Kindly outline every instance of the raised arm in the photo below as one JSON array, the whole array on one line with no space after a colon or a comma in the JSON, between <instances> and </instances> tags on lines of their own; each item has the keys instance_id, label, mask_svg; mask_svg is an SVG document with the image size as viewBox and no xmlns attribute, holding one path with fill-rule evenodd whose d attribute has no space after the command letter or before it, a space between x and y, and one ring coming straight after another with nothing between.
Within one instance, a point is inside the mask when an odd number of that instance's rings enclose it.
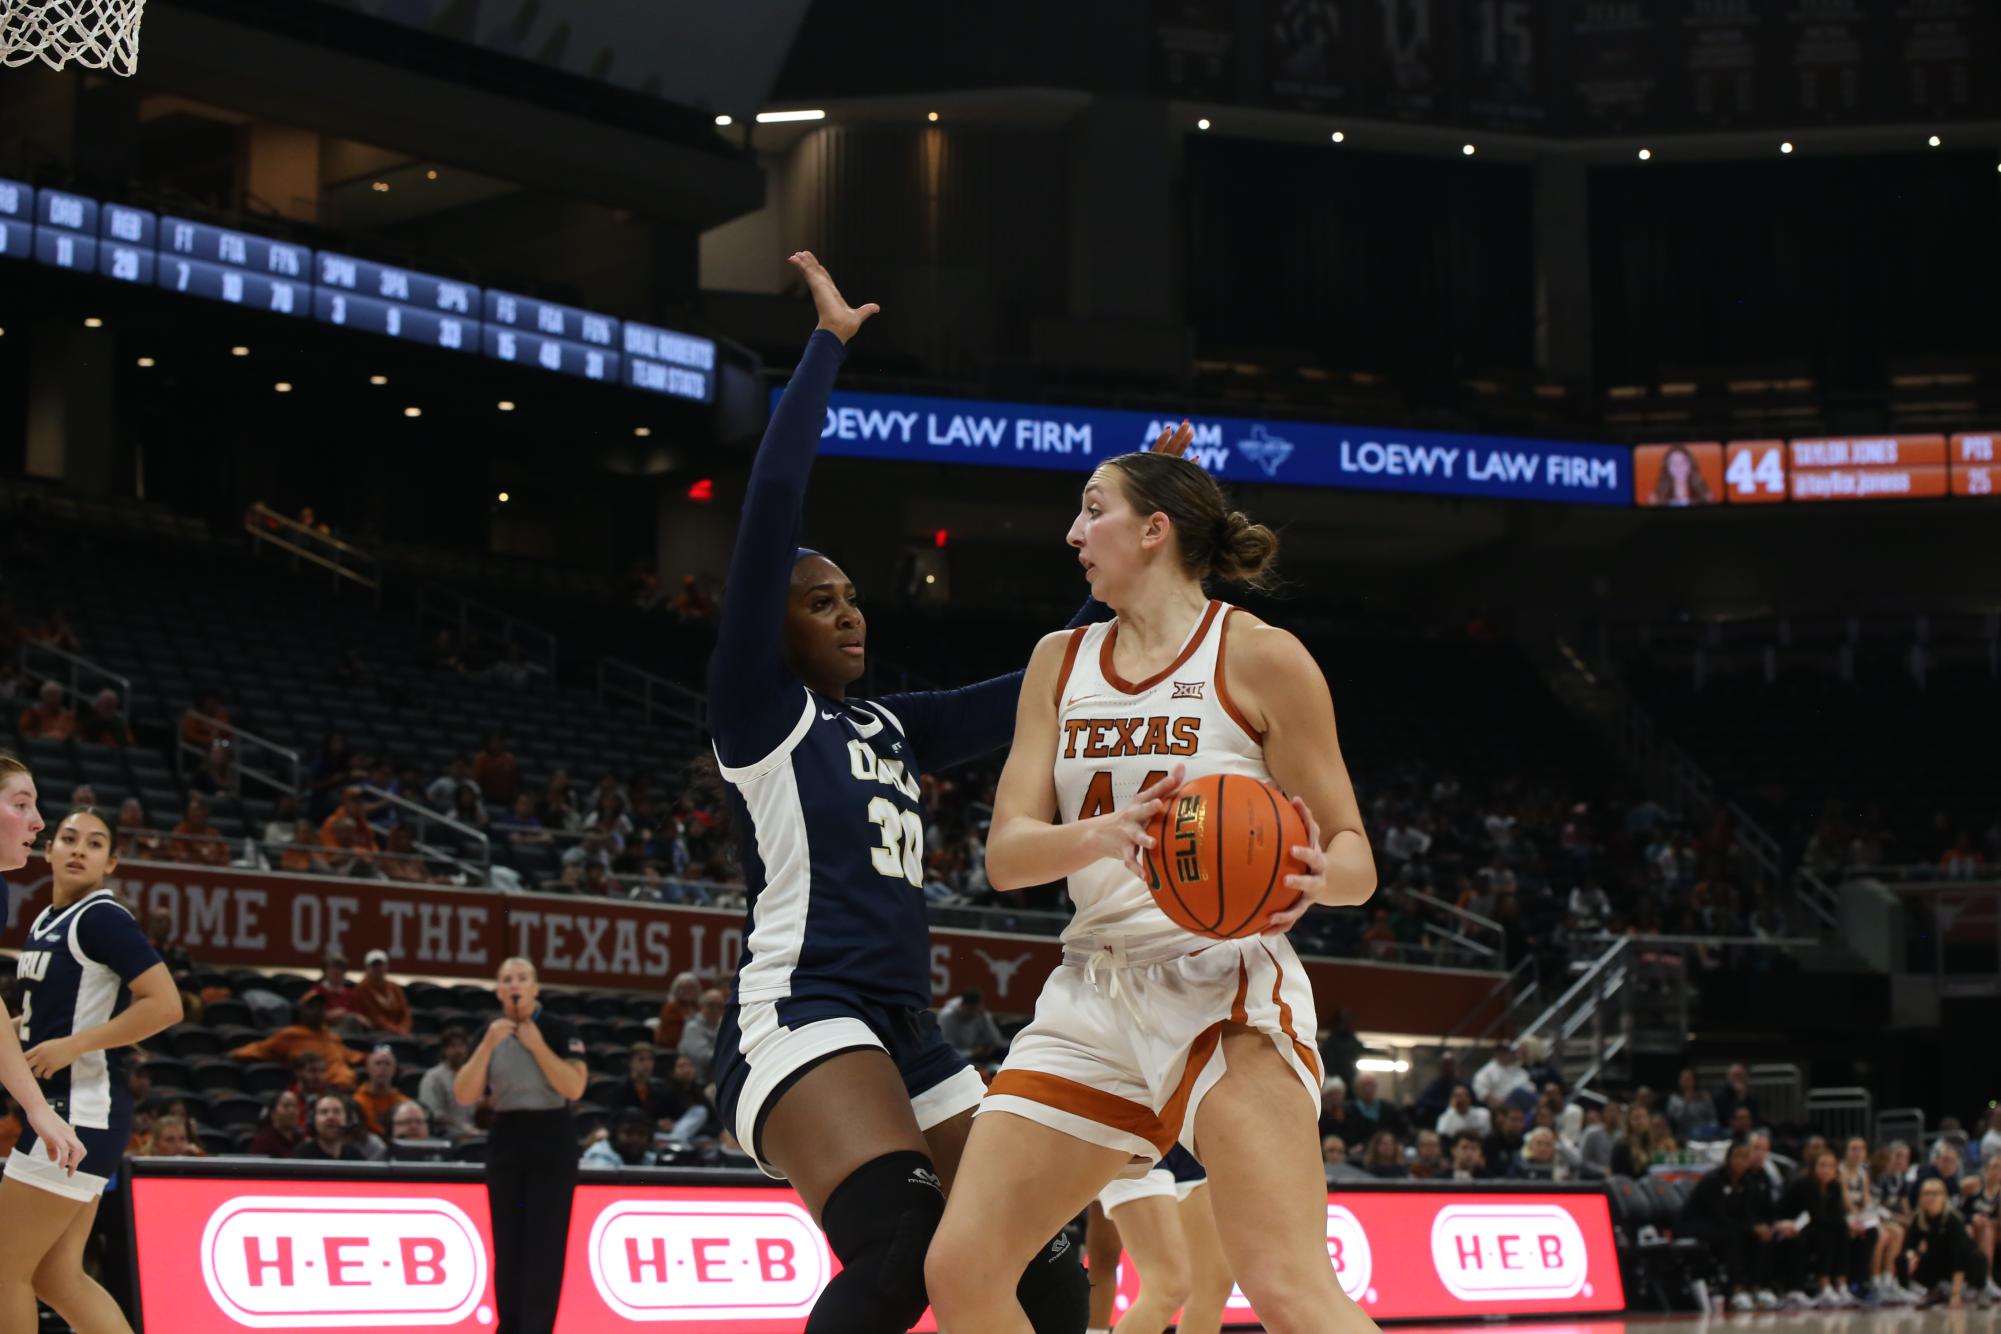
<instances>
[{"instance_id":1,"label":"raised arm","mask_svg":"<svg viewBox=\"0 0 2001 1334\"><path fill-rule=\"evenodd\" d=\"M1034 651L1020 692L1014 740L999 784L987 845L986 871L995 890L1020 889L1061 879L1103 857L1117 858L1142 875L1137 856L1153 843L1144 826L1160 808L1160 802L1182 782L1183 768L1177 764L1167 778L1137 796L1133 804L1121 810L1070 823L1060 823L1053 769L1058 737L1057 690L1064 662L1077 630L1046 635Z\"/></svg>"},{"instance_id":2,"label":"raised arm","mask_svg":"<svg viewBox=\"0 0 2001 1334\"><path fill-rule=\"evenodd\" d=\"M782 629L808 480L834 379L844 356L845 343L878 308L872 303L857 309L848 306L821 265L809 252L798 252L789 260L805 277L819 316L817 327L770 420L753 465L728 574L728 587L709 670L709 712L723 762L742 765L762 757L783 739L800 707L781 653Z\"/></svg>"}]
</instances>

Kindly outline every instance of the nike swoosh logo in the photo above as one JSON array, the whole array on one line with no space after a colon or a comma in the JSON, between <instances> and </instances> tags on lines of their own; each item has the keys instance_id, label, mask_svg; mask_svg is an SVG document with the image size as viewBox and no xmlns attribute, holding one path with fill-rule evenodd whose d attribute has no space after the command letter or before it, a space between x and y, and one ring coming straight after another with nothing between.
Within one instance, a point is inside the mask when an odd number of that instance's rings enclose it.
<instances>
[{"instance_id":1,"label":"nike swoosh logo","mask_svg":"<svg viewBox=\"0 0 2001 1334\"><path fill-rule=\"evenodd\" d=\"M1104 698L1103 694L1092 693L1079 696L1074 696L1067 700L1064 705L1065 709L1073 708L1082 703Z\"/></svg>"},{"instance_id":2,"label":"nike swoosh logo","mask_svg":"<svg viewBox=\"0 0 2001 1334\"><path fill-rule=\"evenodd\" d=\"M822 711L821 716L823 720L836 720L843 716L839 713Z\"/></svg>"}]
</instances>

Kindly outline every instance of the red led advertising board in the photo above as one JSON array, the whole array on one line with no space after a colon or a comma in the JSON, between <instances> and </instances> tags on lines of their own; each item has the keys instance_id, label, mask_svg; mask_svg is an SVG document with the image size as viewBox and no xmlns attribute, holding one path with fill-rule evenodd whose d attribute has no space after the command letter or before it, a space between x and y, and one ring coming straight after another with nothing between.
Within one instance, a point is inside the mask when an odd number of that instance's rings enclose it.
<instances>
[{"instance_id":1,"label":"red led advertising board","mask_svg":"<svg viewBox=\"0 0 2001 1334\"><path fill-rule=\"evenodd\" d=\"M486 1197L475 1168L450 1166L329 1175L252 1160L180 1161L169 1171L141 1161L131 1179L138 1289L147 1322L165 1317L177 1334L259 1329L491 1331L495 1319ZM625 1328L783 1334L803 1329L808 1311L839 1266L795 1193L736 1173L638 1172L584 1178L576 1191L557 1334L588 1334ZM1605 1196L1589 1189L1518 1192L1498 1187L1480 1191L1366 1186L1329 1195L1328 1254L1345 1291L1377 1319L1464 1319L1511 1315L1619 1312L1624 1302ZM1137 1295L1143 1276L1121 1260L1121 1309ZM1228 1309L1232 1323L1255 1324L1255 1313L1238 1293ZM928 1312L918 1330L936 1330ZM691 1184L713 1177L733 1184Z\"/></svg>"}]
</instances>

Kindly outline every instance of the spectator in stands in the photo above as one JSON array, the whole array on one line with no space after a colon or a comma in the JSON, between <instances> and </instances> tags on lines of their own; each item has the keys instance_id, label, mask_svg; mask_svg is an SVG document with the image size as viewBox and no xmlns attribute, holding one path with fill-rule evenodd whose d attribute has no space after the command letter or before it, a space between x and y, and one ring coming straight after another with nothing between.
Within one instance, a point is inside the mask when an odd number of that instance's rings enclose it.
<instances>
[{"instance_id":1,"label":"spectator in stands","mask_svg":"<svg viewBox=\"0 0 2001 1334\"><path fill-rule=\"evenodd\" d=\"M330 830L325 835L328 840L318 856L329 874L352 878L378 879L374 849L365 847L363 841L367 826L356 822L338 808L330 818Z\"/></svg>"},{"instance_id":2,"label":"spectator in stands","mask_svg":"<svg viewBox=\"0 0 2001 1334\"><path fill-rule=\"evenodd\" d=\"M348 960L337 951L326 955L322 977L304 993L302 1000L316 998L323 1002L329 1026L340 1029L360 1029L365 1027L357 1013L360 1006L359 990L348 976Z\"/></svg>"},{"instance_id":3,"label":"spectator in stands","mask_svg":"<svg viewBox=\"0 0 2001 1334\"><path fill-rule=\"evenodd\" d=\"M512 806L520 785L519 767L503 733L497 730L490 733L485 748L474 758L472 776L484 800L505 808Z\"/></svg>"},{"instance_id":4,"label":"spectator in stands","mask_svg":"<svg viewBox=\"0 0 2001 1334\"><path fill-rule=\"evenodd\" d=\"M1322 1142L1324 1165L1330 1168L1347 1165L1347 1145L1339 1134L1324 1135Z\"/></svg>"},{"instance_id":5,"label":"spectator in stands","mask_svg":"<svg viewBox=\"0 0 2001 1334\"><path fill-rule=\"evenodd\" d=\"M1987 1266L1960 1215L1952 1208L1950 1194L1944 1179L1926 1178L1918 1194L1914 1217L1906 1235L1904 1263L1914 1286L1925 1292L1924 1305L1947 1305L1954 1311L1962 1309L1969 1287L1977 1294L1989 1283Z\"/></svg>"},{"instance_id":6,"label":"spectator in stands","mask_svg":"<svg viewBox=\"0 0 2001 1334\"><path fill-rule=\"evenodd\" d=\"M566 769L558 768L553 772L545 789L540 812L551 829L574 831L581 823L583 817Z\"/></svg>"},{"instance_id":7,"label":"spectator in stands","mask_svg":"<svg viewBox=\"0 0 2001 1334\"><path fill-rule=\"evenodd\" d=\"M1557 1137L1554 1131L1547 1127L1537 1127L1528 1133L1508 1175L1518 1179L1557 1182L1569 1180L1570 1171L1559 1155Z\"/></svg>"},{"instance_id":8,"label":"spectator in stands","mask_svg":"<svg viewBox=\"0 0 2001 1334\"><path fill-rule=\"evenodd\" d=\"M326 1001L309 993L297 1003L296 1022L262 1039L244 1044L228 1054L238 1061L278 1061L290 1063L302 1052L316 1051L325 1062L327 1082L335 1089L350 1088L355 1084L354 1066L364 1059L363 1055L348 1048L326 1024Z\"/></svg>"},{"instance_id":9,"label":"spectator in stands","mask_svg":"<svg viewBox=\"0 0 2001 1334\"><path fill-rule=\"evenodd\" d=\"M170 1157L206 1157L206 1153L194 1142L187 1119L181 1115L168 1114L157 1118L154 1123L148 1152L153 1156Z\"/></svg>"},{"instance_id":10,"label":"spectator in stands","mask_svg":"<svg viewBox=\"0 0 2001 1334\"><path fill-rule=\"evenodd\" d=\"M365 1154L349 1140L349 1108L346 1100L337 1093L327 1093L319 1096L313 1103L312 1135L298 1146L293 1155L297 1160L366 1162Z\"/></svg>"},{"instance_id":11,"label":"spectator in stands","mask_svg":"<svg viewBox=\"0 0 2001 1334\"><path fill-rule=\"evenodd\" d=\"M230 724L230 711L221 696L212 692L202 694L197 703L183 713L180 730L183 743L198 752L205 753L215 741L233 738L233 728Z\"/></svg>"},{"instance_id":12,"label":"spectator in stands","mask_svg":"<svg viewBox=\"0 0 2001 1334\"><path fill-rule=\"evenodd\" d=\"M278 799L260 834L260 840L266 847L267 852L290 843L296 836L301 814L298 800L288 795Z\"/></svg>"},{"instance_id":13,"label":"spectator in stands","mask_svg":"<svg viewBox=\"0 0 2001 1334\"><path fill-rule=\"evenodd\" d=\"M1493 1175L1487 1166L1484 1149L1480 1139L1469 1132L1463 1132L1454 1137L1450 1170L1446 1175L1447 1180L1486 1180Z\"/></svg>"},{"instance_id":14,"label":"spectator in stands","mask_svg":"<svg viewBox=\"0 0 2001 1334\"><path fill-rule=\"evenodd\" d=\"M394 765L388 759L379 757L367 773L367 786L375 792L364 792L363 808L367 822L380 840L402 820L396 799L410 797L397 777Z\"/></svg>"},{"instance_id":15,"label":"spectator in stands","mask_svg":"<svg viewBox=\"0 0 2001 1334\"><path fill-rule=\"evenodd\" d=\"M1400 1143L1409 1132L1401 1109L1379 1097L1379 1080L1374 1072L1364 1071L1357 1074L1354 1085L1354 1096L1349 1105L1350 1114L1374 1131L1387 1131Z\"/></svg>"},{"instance_id":16,"label":"spectator in stands","mask_svg":"<svg viewBox=\"0 0 2001 1334\"><path fill-rule=\"evenodd\" d=\"M624 891L621 885L602 864L592 863L585 866L582 882L575 891L589 897L614 897L623 895Z\"/></svg>"},{"instance_id":17,"label":"spectator in stands","mask_svg":"<svg viewBox=\"0 0 2001 1334\"><path fill-rule=\"evenodd\" d=\"M1749 1089L1748 1072L1742 1063L1730 1065L1724 1084L1715 1091L1713 1102L1717 1119L1727 1125L1731 1122L1739 1106L1749 1108L1754 1125L1758 1119L1759 1113L1757 1104Z\"/></svg>"},{"instance_id":18,"label":"spectator in stands","mask_svg":"<svg viewBox=\"0 0 2001 1334\"><path fill-rule=\"evenodd\" d=\"M464 1028L449 1026L440 1033L439 1061L425 1072L419 1084L418 1098L440 1136L458 1141L476 1134L476 1105L459 1104L452 1091L458 1070L464 1065L470 1051L470 1041Z\"/></svg>"},{"instance_id":19,"label":"spectator in stands","mask_svg":"<svg viewBox=\"0 0 2001 1334\"><path fill-rule=\"evenodd\" d=\"M266 1115L248 1144L247 1152L258 1157L291 1158L305 1138L302 1097L291 1089L284 1089L275 1096Z\"/></svg>"},{"instance_id":20,"label":"spectator in stands","mask_svg":"<svg viewBox=\"0 0 2001 1334\"><path fill-rule=\"evenodd\" d=\"M585 818L584 828L602 834L605 847L614 859L623 854L634 831L634 825L628 813L624 797L615 792L602 796L596 809Z\"/></svg>"},{"instance_id":21,"label":"spectator in stands","mask_svg":"<svg viewBox=\"0 0 2001 1334\"><path fill-rule=\"evenodd\" d=\"M1348 1104L1346 1083L1336 1077L1330 1077L1323 1083L1322 1098L1322 1109L1318 1124L1321 1135L1338 1135L1346 1142L1359 1148L1366 1142L1366 1136L1375 1129L1354 1116L1352 1107Z\"/></svg>"},{"instance_id":22,"label":"spectator in stands","mask_svg":"<svg viewBox=\"0 0 2001 1334\"><path fill-rule=\"evenodd\" d=\"M1319 1043L1323 1069L1329 1076L1341 1079L1345 1087L1346 1081L1354 1077L1356 1060L1363 1054L1364 1046L1354 1030L1349 1012L1341 1008L1334 1016L1327 1036Z\"/></svg>"},{"instance_id":23,"label":"spectator in stands","mask_svg":"<svg viewBox=\"0 0 2001 1334\"><path fill-rule=\"evenodd\" d=\"M1739 1105L1733 1112L1726 1125L1727 1137L1733 1141L1748 1139L1755 1129L1751 1108Z\"/></svg>"},{"instance_id":24,"label":"spectator in stands","mask_svg":"<svg viewBox=\"0 0 2001 1334\"><path fill-rule=\"evenodd\" d=\"M1601 1175L1610 1173L1613 1149L1623 1134L1626 1114L1623 1105L1609 1099L1594 1109L1587 1106L1585 1126L1579 1142L1579 1157L1581 1164Z\"/></svg>"},{"instance_id":25,"label":"spectator in stands","mask_svg":"<svg viewBox=\"0 0 2001 1334\"><path fill-rule=\"evenodd\" d=\"M655 1021L654 1040L657 1048L678 1051L683 1026L686 1020L698 1011L702 989L700 979L692 972L682 972L674 978L668 994Z\"/></svg>"},{"instance_id":26,"label":"spectator in stands","mask_svg":"<svg viewBox=\"0 0 2001 1334\"><path fill-rule=\"evenodd\" d=\"M1472 1092L1466 1085L1456 1085L1452 1091L1450 1104L1433 1127L1442 1138L1453 1139L1463 1134L1471 1134L1483 1140L1493 1131L1492 1115L1487 1108L1474 1104Z\"/></svg>"},{"instance_id":27,"label":"spectator in stands","mask_svg":"<svg viewBox=\"0 0 2001 1334\"><path fill-rule=\"evenodd\" d=\"M413 1030L411 1008L404 989L388 977L389 956L381 948L373 948L364 955L364 975L355 988L354 1012L370 1030L408 1035Z\"/></svg>"},{"instance_id":28,"label":"spectator in stands","mask_svg":"<svg viewBox=\"0 0 2001 1334\"><path fill-rule=\"evenodd\" d=\"M976 1064L985 1064L1005 1053L1006 1041L991 1013L984 1008L982 991L970 987L944 1006L938 1016L939 1027L947 1043L960 1054Z\"/></svg>"},{"instance_id":29,"label":"spectator in stands","mask_svg":"<svg viewBox=\"0 0 2001 1334\"><path fill-rule=\"evenodd\" d=\"M1654 1160L1654 1144L1651 1115L1646 1108L1636 1101L1626 1109L1624 1129L1611 1148L1609 1166L1612 1175L1637 1178L1646 1175Z\"/></svg>"},{"instance_id":30,"label":"spectator in stands","mask_svg":"<svg viewBox=\"0 0 2001 1334\"><path fill-rule=\"evenodd\" d=\"M672 603L671 610L676 620L683 624L699 623L712 618L715 608L714 603L700 587L695 575L685 575L680 590Z\"/></svg>"},{"instance_id":31,"label":"spectator in stands","mask_svg":"<svg viewBox=\"0 0 2001 1334\"><path fill-rule=\"evenodd\" d=\"M1997 1234L2001 1234L2001 1157L1989 1156L1983 1160L1978 1187L1974 1193L1962 1199L1963 1213L1968 1219L1975 1244L1980 1252L1988 1272L1981 1296L1989 1303L2001 1302L2001 1284L1997 1284L1994 1274L1994 1259L1997 1243Z\"/></svg>"},{"instance_id":32,"label":"spectator in stands","mask_svg":"<svg viewBox=\"0 0 2001 1334\"><path fill-rule=\"evenodd\" d=\"M1696 1074L1692 1068L1683 1068L1678 1076L1677 1091L1668 1097L1667 1115L1670 1122L1683 1139L1699 1138L1697 1132L1715 1127L1719 1120L1713 1098L1698 1087Z\"/></svg>"},{"instance_id":33,"label":"spectator in stands","mask_svg":"<svg viewBox=\"0 0 2001 1334\"><path fill-rule=\"evenodd\" d=\"M294 1082L290 1090L300 1097L302 1118L320 1094L331 1091L331 1085L328 1079L326 1056L319 1050L304 1050L299 1053L292 1063Z\"/></svg>"},{"instance_id":34,"label":"spectator in stands","mask_svg":"<svg viewBox=\"0 0 2001 1334\"><path fill-rule=\"evenodd\" d=\"M289 840L284 843L280 852L277 869L300 874L334 874L333 867L322 853L318 831L309 820L299 819L292 826Z\"/></svg>"},{"instance_id":35,"label":"spectator in stands","mask_svg":"<svg viewBox=\"0 0 2001 1334\"><path fill-rule=\"evenodd\" d=\"M634 1108L646 1114L651 1121L658 1122L668 1119L665 1085L655 1075L657 1057L653 1045L645 1040L631 1043L628 1054L628 1070L616 1093L605 1102L610 1110Z\"/></svg>"},{"instance_id":36,"label":"spectator in stands","mask_svg":"<svg viewBox=\"0 0 2001 1334\"><path fill-rule=\"evenodd\" d=\"M566 868L573 865L582 868L592 865L602 866L608 873L611 866L611 857L606 848L604 835L596 830L586 830L576 843L564 851L560 858L560 864Z\"/></svg>"},{"instance_id":37,"label":"spectator in stands","mask_svg":"<svg viewBox=\"0 0 2001 1334\"><path fill-rule=\"evenodd\" d=\"M1769 1199L1775 1203L1784 1190L1786 1183L1783 1173L1777 1164L1771 1161L1771 1137L1768 1131L1760 1129L1753 1132L1748 1140L1752 1155L1752 1172L1763 1180Z\"/></svg>"},{"instance_id":38,"label":"spectator in stands","mask_svg":"<svg viewBox=\"0 0 2001 1334\"><path fill-rule=\"evenodd\" d=\"M1417 1124L1435 1124L1438 1118L1451 1103L1453 1090L1460 1082L1457 1075L1456 1057L1449 1050L1441 1055L1438 1075L1427 1084L1415 1100L1413 1111Z\"/></svg>"},{"instance_id":39,"label":"spectator in stands","mask_svg":"<svg viewBox=\"0 0 2001 1334\"><path fill-rule=\"evenodd\" d=\"M1395 1135L1385 1129L1371 1136L1361 1166L1370 1176L1382 1179L1408 1179L1410 1172L1404 1161L1402 1149Z\"/></svg>"},{"instance_id":40,"label":"spectator in stands","mask_svg":"<svg viewBox=\"0 0 2001 1334\"><path fill-rule=\"evenodd\" d=\"M432 1137L429 1118L423 1106L415 1100L407 1099L397 1105L391 1115L391 1141L429 1141Z\"/></svg>"},{"instance_id":41,"label":"spectator in stands","mask_svg":"<svg viewBox=\"0 0 2001 1334\"><path fill-rule=\"evenodd\" d=\"M1450 1165L1445 1156L1441 1138L1434 1130L1419 1130L1416 1137L1414 1157L1410 1166L1410 1175L1413 1179L1428 1180L1443 1176L1450 1171Z\"/></svg>"},{"instance_id":42,"label":"spectator in stands","mask_svg":"<svg viewBox=\"0 0 2001 1334\"><path fill-rule=\"evenodd\" d=\"M1843 1158L1837 1169L1837 1180L1841 1187L1851 1249L1850 1272L1861 1295L1897 1305L1909 1298L1894 1282L1894 1265L1901 1246L1902 1228L1877 1205L1871 1178L1870 1152L1866 1139L1857 1135L1846 1142Z\"/></svg>"},{"instance_id":43,"label":"spectator in stands","mask_svg":"<svg viewBox=\"0 0 2001 1334\"><path fill-rule=\"evenodd\" d=\"M1535 1082L1523 1065L1524 1053L1520 1044L1508 1044L1497 1048L1495 1054L1474 1076L1472 1090L1474 1097L1489 1108L1498 1111L1504 1106L1519 1099L1527 1099L1520 1104L1525 1108L1532 1105L1537 1095Z\"/></svg>"},{"instance_id":44,"label":"spectator in stands","mask_svg":"<svg viewBox=\"0 0 2001 1334\"><path fill-rule=\"evenodd\" d=\"M121 748L133 745L134 739L131 730L121 711L119 696L115 690L107 688L98 692L93 698L91 710L80 718L77 724L75 736L80 743L97 746Z\"/></svg>"},{"instance_id":45,"label":"spectator in stands","mask_svg":"<svg viewBox=\"0 0 2001 1334\"><path fill-rule=\"evenodd\" d=\"M722 1130L720 1117L693 1058L678 1054L666 1085L666 1116L672 1119L670 1134L677 1142L692 1143L714 1139Z\"/></svg>"},{"instance_id":46,"label":"spectator in stands","mask_svg":"<svg viewBox=\"0 0 2001 1334\"><path fill-rule=\"evenodd\" d=\"M128 797L121 803L117 826L118 846L117 853L119 860L153 860L161 857L164 844L162 838L148 824L143 805L138 797Z\"/></svg>"},{"instance_id":47,"label":"spectator in stands","mask_svg":"<svg viewBox=\"0 0 2001 1334\"><path fill-rule=\"evenodd\" d=\"M348 784L342 788L340 805L326 817L321 826L321 842L326 848L349 850L372 854L380 850L375 833L368 819L366 795L359 784ZM336 837L343 820L347 821L349 837L345 844Z\"/></svg>"},{"instance_id":48,"label":"spectator in stands","mask_svg":"<svg viewBox=\"0 0 2001 1334\"><path fill-rule=\"evenodd\" d=\"M554 838L536 811L534 798L525 792L517 795L512 810L494 818L491 823L491 832L505 838L510 845L516 847L532 846L545 847L553 844Z\"/></svg>"},{"instance_id":49,"label":"spectator in stands","mask_svg":"<svg viewBox=\"0 0 2001 1334\"><path fill-rule=\"evenodd\" d=\"M1990 1113L1986 1130L1979 1143L1979 1156L1983 1163L1992 1158L2001 1157L2001 1106L1997 1106Z\"/></svg>"},{"instance_id":50,"label":"spectator in stands","mask_svg":"<svg viewBox=\"0 0 2001 1334\"><path fill-rule=\"evenodd\" d=\"M485 831L489 823L487 808L473 788L469 786L458 789L451 815L456 822L475 830Z\"/></svg>"},{"instance_id":51,"label":"spectator in stands","mask_svg":"<svg viewBox=\"0 0 2001 1334\"><path fill-rule=\"evenodd\" d=\"M726 993L712 988L702 992L697 1013L686 1019L677 1052L694 1060L699 1074L705 1080L711 1078L715 1046L727 1000Z\"/></svg>"},{"instance_id":52,"label":"spectator in stands","mask_svg":"<svg viewBox=\"0 0 2001 1334\"><path fill-rule=\"evenodd\" d=\"M471 760L466 756L456 755L448 763L445 772L436 778L426 787L424 795L426 803L434 810L447 813L455 808L458 792L462 787L471 786L478 790L471 777Z\"/></svg>"},{"instance_id":53,"label":"spectator in stands","mask_svg":"<svg viewBox=\"0 0 2001 1334\"><path fill-rule=\"evenodd\" d=\"M652 1166L659 1164L659 1156L653 1149L654 1123L644 1112L631 1107L618 1112L608 1137L594 1141L581 1155L579 1166L609 1168Z\"/></svg>"},{"instance_id":54,"label":"spectator in stands","mask_svg":"<svg viewBox=\"0 0 2001 1334\"><path fill-rule=\"evenodd\" d=\"M1510 1105L1498 1113L1494 1130L1487 1136L1483 1145L1485 1161L1495 1175L1510 1175L1527 1135L1526 1115L1520 1107Z\"/></svg>"},{"instance_id":55,"label":"spectator in stands","mask_svg":"<svg viewBox=\"0 0 2001 1334\"><path fill-rule=\"evenodd\" d=\"M17 719L16 731L24 739L66 740L75 733L78 721L75 712L64 703L65 689L58 681L45 681L39 690L37 703L24 709Z\"/></svg>"},{"instance_id":56,"label":"spectator in stands","mask_svg":"<svg viewBox=\"0 0 2001 1334\"><path fill-rule=\"evenodd\" d=\"M1772 1290L1770 1200L1752 1166L1752 1150L1746 1142L1733 1143L1723 1164L1702 1177L1685 1206L1679 1228L1682 1234L1703 1242L1723 1270L1731 1309L1743 1313L1754 1309L1775 1310L1780 1304Z\"/></svg>"},{"instance_id":57,"label":"spectator in stands","mask_svg":"<svg viewBox=\"0 0 2001 1334\"><path fill-rule=\"evenodd\" d=\"M316 814L332 799L335 792L349 781L354 759L343 732L336 730L327 733L309 768L312 796L311 811Z\"/></svg>"},{"instance_id":58,"label":"spectator in stands","mask_svg":"<svg viewBox=\"0 0 2001 1334\"><path fill-rule=\"evenodd\" d=\"M231 861L227 841L210 822L208 804L201 796L190 796L184 818L175 828L166 853L169 860L212 866L226 866Z\"/></svg>"},{"instance_id":59,"label":"spectator in stands","mask_svg":"<svg viewBox=\"0 0 2001 1334\"><path fill-rule=\"evenodd\" d=\"M1773 1227L1774 1265L1788 1289L1783 1299L1789 1304L1831 1307L1854 1305L1854 1298L1847 1291L1848 1233L1845 1208L1834 1156L1823 1147L1804 1155L1802 1170L1788 1185L1779 1202Z\"/></svg>"},{"instance_id":60,"label":"spectator in stands","mask_svg":"<svg viewBox=\"0 0 2001 1334\"><path fill-rule=\"evenodd\" d=\"M188 780L189 789L209 797L214 797L237 792L240 782L234 766L231 745L227 740L218 740L209 746L202 765Z\"/></svg>"},{"instance_id":61,"label":"spectator in stands","mask_svg":"<svg viewBox=\"0 0 2001 1334\"><path fill-rule=\"evenodd\" d=\"M424 857L417 849L413 832L407 823L399 823L389 829L385 849L376 859L375 866L385 879L396 882L427 884L439 882L442 878L432 872Z\"/></svg>"},{"instance_id":62,"label":"spectator in stands","mask_svg":"<svg viewBox=\"0 0 2001 1334\"><path fill-rule=\"evenodd\" d=\"M1909 1181L1909 1193L1915 1200L1927 1181L1936 1179L1946 1183L1949 1205L1957 1211L1961 1193L1962 1167L1959 1153L1948 1141L1940 1140L1930 1161L1920 1166Z\"/></svg>"},{"instance_id":63,"label":"spectator in stands","mask_svg":"<svg viewBox=\"0 0 2001 1334\"><path fill-rule=\"evenodd\" d=\"M398 1066L394 1052L387 1045L378 1045L370 1051L365 1061L366 1081L352 1095L363 1122L372 1134L386 1137L395 1107L412 1100L394 1086Z\"/></svg>"}]
</instances>

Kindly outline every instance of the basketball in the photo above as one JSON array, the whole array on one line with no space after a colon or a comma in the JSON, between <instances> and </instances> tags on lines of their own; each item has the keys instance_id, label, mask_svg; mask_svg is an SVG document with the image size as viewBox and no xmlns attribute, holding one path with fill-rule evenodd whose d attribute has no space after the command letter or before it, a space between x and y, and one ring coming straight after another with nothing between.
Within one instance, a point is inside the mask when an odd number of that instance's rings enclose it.
<instances>
[{"instance_id":1,"label":"basketball","mask_svg":"<svg viewBox=\"0 0 2001 1334\"><path fill-rule=\"evenodd\" d=\"M1291 907L1299 896L1283 882L1287 876L1306 872L1305 866L1290 850L1307 842L1308 833L1295 807L1276 786L1247 776L1216 774L1190 780L1167 800L1148 828L1155 841L1145 858L1148 885L1157 904L1170 919L1192 933L1220 940L1258 935L1272 915Z\"/></svg>"}]
</instances>

